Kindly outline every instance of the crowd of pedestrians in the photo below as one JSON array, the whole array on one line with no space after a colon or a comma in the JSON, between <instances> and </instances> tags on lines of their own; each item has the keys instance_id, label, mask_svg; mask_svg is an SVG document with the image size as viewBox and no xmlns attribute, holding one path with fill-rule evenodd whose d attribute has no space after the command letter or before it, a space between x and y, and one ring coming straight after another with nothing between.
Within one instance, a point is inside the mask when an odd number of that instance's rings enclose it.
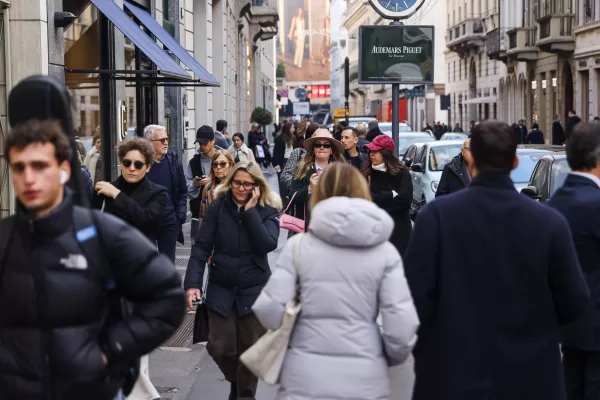
<instances>
[{"instance_id":1,"label":"crowd of pedestrians","mask_svg":"<svg viewBox=\"0 0 600 400\"><path fill-rule=\"evenodd\" d=\"M141 137L124 140L117 147L120 176L111 182L100 168L89 174L80 165L102 160L101 140L86 155L75 146L68 92L50 78L36 76L17 85L9 98L11 130L3 144L17 200L17 214L0 222L0 398L35 400L115 399L141 390L150 398L158 396L148 377L148 354L174 333L184 317L185 305L193 311L200 301L206 320L207 350L230 385L229 400L255 399L259 376L242 356L269 334L284 331L291 303L302 305L278 365L279 400L381 400L392 398L388 369L414 356L414 400L505 400L509 399L586 400L600 398L598 356L600 231L596 215L600 202L600 123L578 124L573 112L564 135L567 160L572 172L546 205L518 193L509 175L518 165L517 147L524 139L539 140L537 127L523 136L524 123L513 126L493 120L473 124L460 154L445 166L435 200L420 210L413 227L409 216L413 190L409 168L394 155L394 143L374 122L353 127L341 123L333 133L310 121L281 124L272 150L259 124L252 124L246 139L242 133L229 134L225 120L196 130L197 153L185 166L172 150L165 126L149 125ZM182 228L190 202L192 251L183 283L174 266L176 241L183 241ZM268 254L277 249L282 227L290 231L276 266L269 265ZM271 166L278 173L280 192L271 191L264 174ZM284 224L288 216L302 224ZM440 122L437 132L449 130Z\"/></svg>"}]
</instances>

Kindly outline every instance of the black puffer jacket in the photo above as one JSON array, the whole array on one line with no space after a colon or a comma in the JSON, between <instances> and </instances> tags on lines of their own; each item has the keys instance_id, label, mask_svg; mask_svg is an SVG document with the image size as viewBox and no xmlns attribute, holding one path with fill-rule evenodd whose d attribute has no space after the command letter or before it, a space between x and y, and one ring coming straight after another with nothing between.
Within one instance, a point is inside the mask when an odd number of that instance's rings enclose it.
<instances>
[{"instance_id":1,"label":"black puffer jacket","mask_svg":"<svg viewBox=\"0 0 600 400\"><path fill-rule=\"evenodd\" d=\"M133 303L134 310L127 320L108 323L109 305L106 293L106 283L100 280L98 261L87 257L75 236L71 198L67 195L64 201L48 216L32 220L21 210L8 221L0 221L0 235L11 235L9 249L4 258L0 291L0 399L33 400L113 400L121 384L121 379L116 372L116 365L129 363L154 349L171 336L181 322L185 312L185 300L180 279L173 265L166 257L157 254L155 247L141 233L115 217L94 211L97 229L101 232L103 250L112 269L117 289L122 296ZM108 357L109 368L103 363L102 352ZM9 225L13 232L6 232Z\"/></svg>"},{"instance_id":2,"label":"black puffer jacket","mask_svg":"<svg viewBox=\"0 0 600 400\"><path fill-rule=\"evenodd\" d=\"M215 195L216 199L209 206L200 231L192 250L185 279L185 288L202 288L205 266L208 259L212 254L206 302L208 307L225 317L229 316L234 309L239 317L252 313L251 307L271 275L267 254L277 248L279 233L279 209L281 209L281 201L278 195L272 192L265 207L258 206L239 212L230 192L222 193L217 191Z\"/></svg>"}]
</instances>

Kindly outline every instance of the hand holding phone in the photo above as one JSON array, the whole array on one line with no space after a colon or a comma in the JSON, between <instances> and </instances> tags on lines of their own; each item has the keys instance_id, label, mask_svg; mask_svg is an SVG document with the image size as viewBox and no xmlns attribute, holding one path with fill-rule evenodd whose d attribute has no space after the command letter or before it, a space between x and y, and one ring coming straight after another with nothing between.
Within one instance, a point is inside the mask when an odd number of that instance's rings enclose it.
<instances>
[{"instance_id":1,"label":"hand holding phone","mask_svg":"<svg viewBox=\"0 0 600 400\"><path fill-rule=\"evenodd\" d=\"M244 208L246 210L256 206L260 197L260 188L256 186L253 190L248 193L248 200Z\"/></svg>"}]
</instances>

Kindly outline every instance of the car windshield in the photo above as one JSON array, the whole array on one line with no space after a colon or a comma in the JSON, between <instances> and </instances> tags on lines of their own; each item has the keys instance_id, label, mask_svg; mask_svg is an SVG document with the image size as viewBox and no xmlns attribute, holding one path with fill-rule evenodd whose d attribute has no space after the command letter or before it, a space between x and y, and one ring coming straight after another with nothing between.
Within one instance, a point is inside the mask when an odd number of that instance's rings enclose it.
<instances>
[{"instance_id":1,"label":"car windshield","mask_svg":"<svg viewBox=\"0 0 600 400\"><path fill-rule=\"evenodd\" d=\"M415 136L399 135L399 156L403 156L411 145L415 143L419 143L426 142L435 141L435 137L427 136Z\"/></svg>"},{"instance_id":2,"label":"car windshield","mask_svg":"<svg viewBox=\"0 0 600 400\"><path fill-rule=\"evenodd\" d=\"M392 130L392 124L390 123L379 123L379 128L382 133L387 133L391 134ZM412 132L412 128L407 124L400 123L399 126L399 132Z\"/></svg>"},{"instance_id":3,"label":"car windshield","mask_svg":"<svg viewBox=\"0 0 600 400\"><path fill-rule=\"evenodd\" d=\"M564 159L556 160L552 166L551 178L550 187L550 196L552 196L557 189L562 186L567 176L571 171L570 167L568 165L566 158Z\"/></svg>"},{"instance_id":4,"label":"car windshield","mask_svg":"<svg viewBox=\"0 0 600 400\"><path fill-rule=\"evenodd\" d=\"M530 178L535 167L539 159L543 157L547 153L543 152L538 152L534 153L518 153L519 160L518 167L511 172L511 178L513 182L518 183L522 183L529 182Z\"/></svg>"},{"instance_id":5,"label":"car windshield","mask_svg":"<svg viewBox=\"0 0 600 400\"><path fill-rule=\"evenodd\" d=\"M429 155L429 171L443 171L445 165L451 161L454 157L460 153L462 148L462 144L454 144L456 145L441 146L437 146L430 148Z\"/></svg>"}]
</instances>

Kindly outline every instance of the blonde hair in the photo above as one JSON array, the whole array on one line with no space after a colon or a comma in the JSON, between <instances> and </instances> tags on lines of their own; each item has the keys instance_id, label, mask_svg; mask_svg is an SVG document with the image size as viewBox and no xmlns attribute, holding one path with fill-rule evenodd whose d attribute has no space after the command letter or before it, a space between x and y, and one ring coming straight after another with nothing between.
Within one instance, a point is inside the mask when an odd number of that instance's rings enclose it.
<instances>
[{"instance_id":1,"label":"blonde hair","mask_svg":"<svg viewBox=\"0 0 600 400\"><path fill-rule=\"evenodd\" d=\"M214 194L214 198L217 199L223 197L224 195L232 190L232 181L238 171L243 171L251 175L256 185L260 190L260 196L258 204L262 207L268 206L276 209L281 212L282 208L282 202L279 195L271 191L268 185L260 167L255 162L246 162L242 161L233 167L231 171L223 183L216 188Z\"/></svg>"},{"instance_id":2,"label":"blonde hair","mask_svg":"<svg viewBox=\"0 0 600 400\"><path fill-rule=\"evenodd\" d=\"M298 179L303 179L307 175L310 170L315 164L315 155L313 149L306 151L305 155L303 159L300 163L296 171L295 178ZM347 163L341 151L337 151L333 144L331 148L332 154L330 159L330 163L336 161L334 162Z\"/></svg>"},{"instance_id":3,"label":"blonde hair","mask_svg":"<svg viewBox=\"0 0 600 400\"><path fill-rule=\"evenodd\" d=\"M365 178L355 167L347 163L335 163L328 167L320 178L317 186L312 194L310 203L312 208L319 202L332 197L339 197L358 198L372 201L369 187Z\"/></svg>"},{"instance_id":4,"label":"blonde hair","mask_svg":"<svg viewBox=\"0 0 600 400\"><path fill-rule=\"evenodd\" d=\"M215 179L214 166L212 165L220 156L224 156L229 164L230 172L231 174L231 169L235 164L234 160L230 153L226 150L216 150L215 153L212 158L211 165L211 171L209 175L210 180L211 182Z\"/></svg>"}]
</instances>

